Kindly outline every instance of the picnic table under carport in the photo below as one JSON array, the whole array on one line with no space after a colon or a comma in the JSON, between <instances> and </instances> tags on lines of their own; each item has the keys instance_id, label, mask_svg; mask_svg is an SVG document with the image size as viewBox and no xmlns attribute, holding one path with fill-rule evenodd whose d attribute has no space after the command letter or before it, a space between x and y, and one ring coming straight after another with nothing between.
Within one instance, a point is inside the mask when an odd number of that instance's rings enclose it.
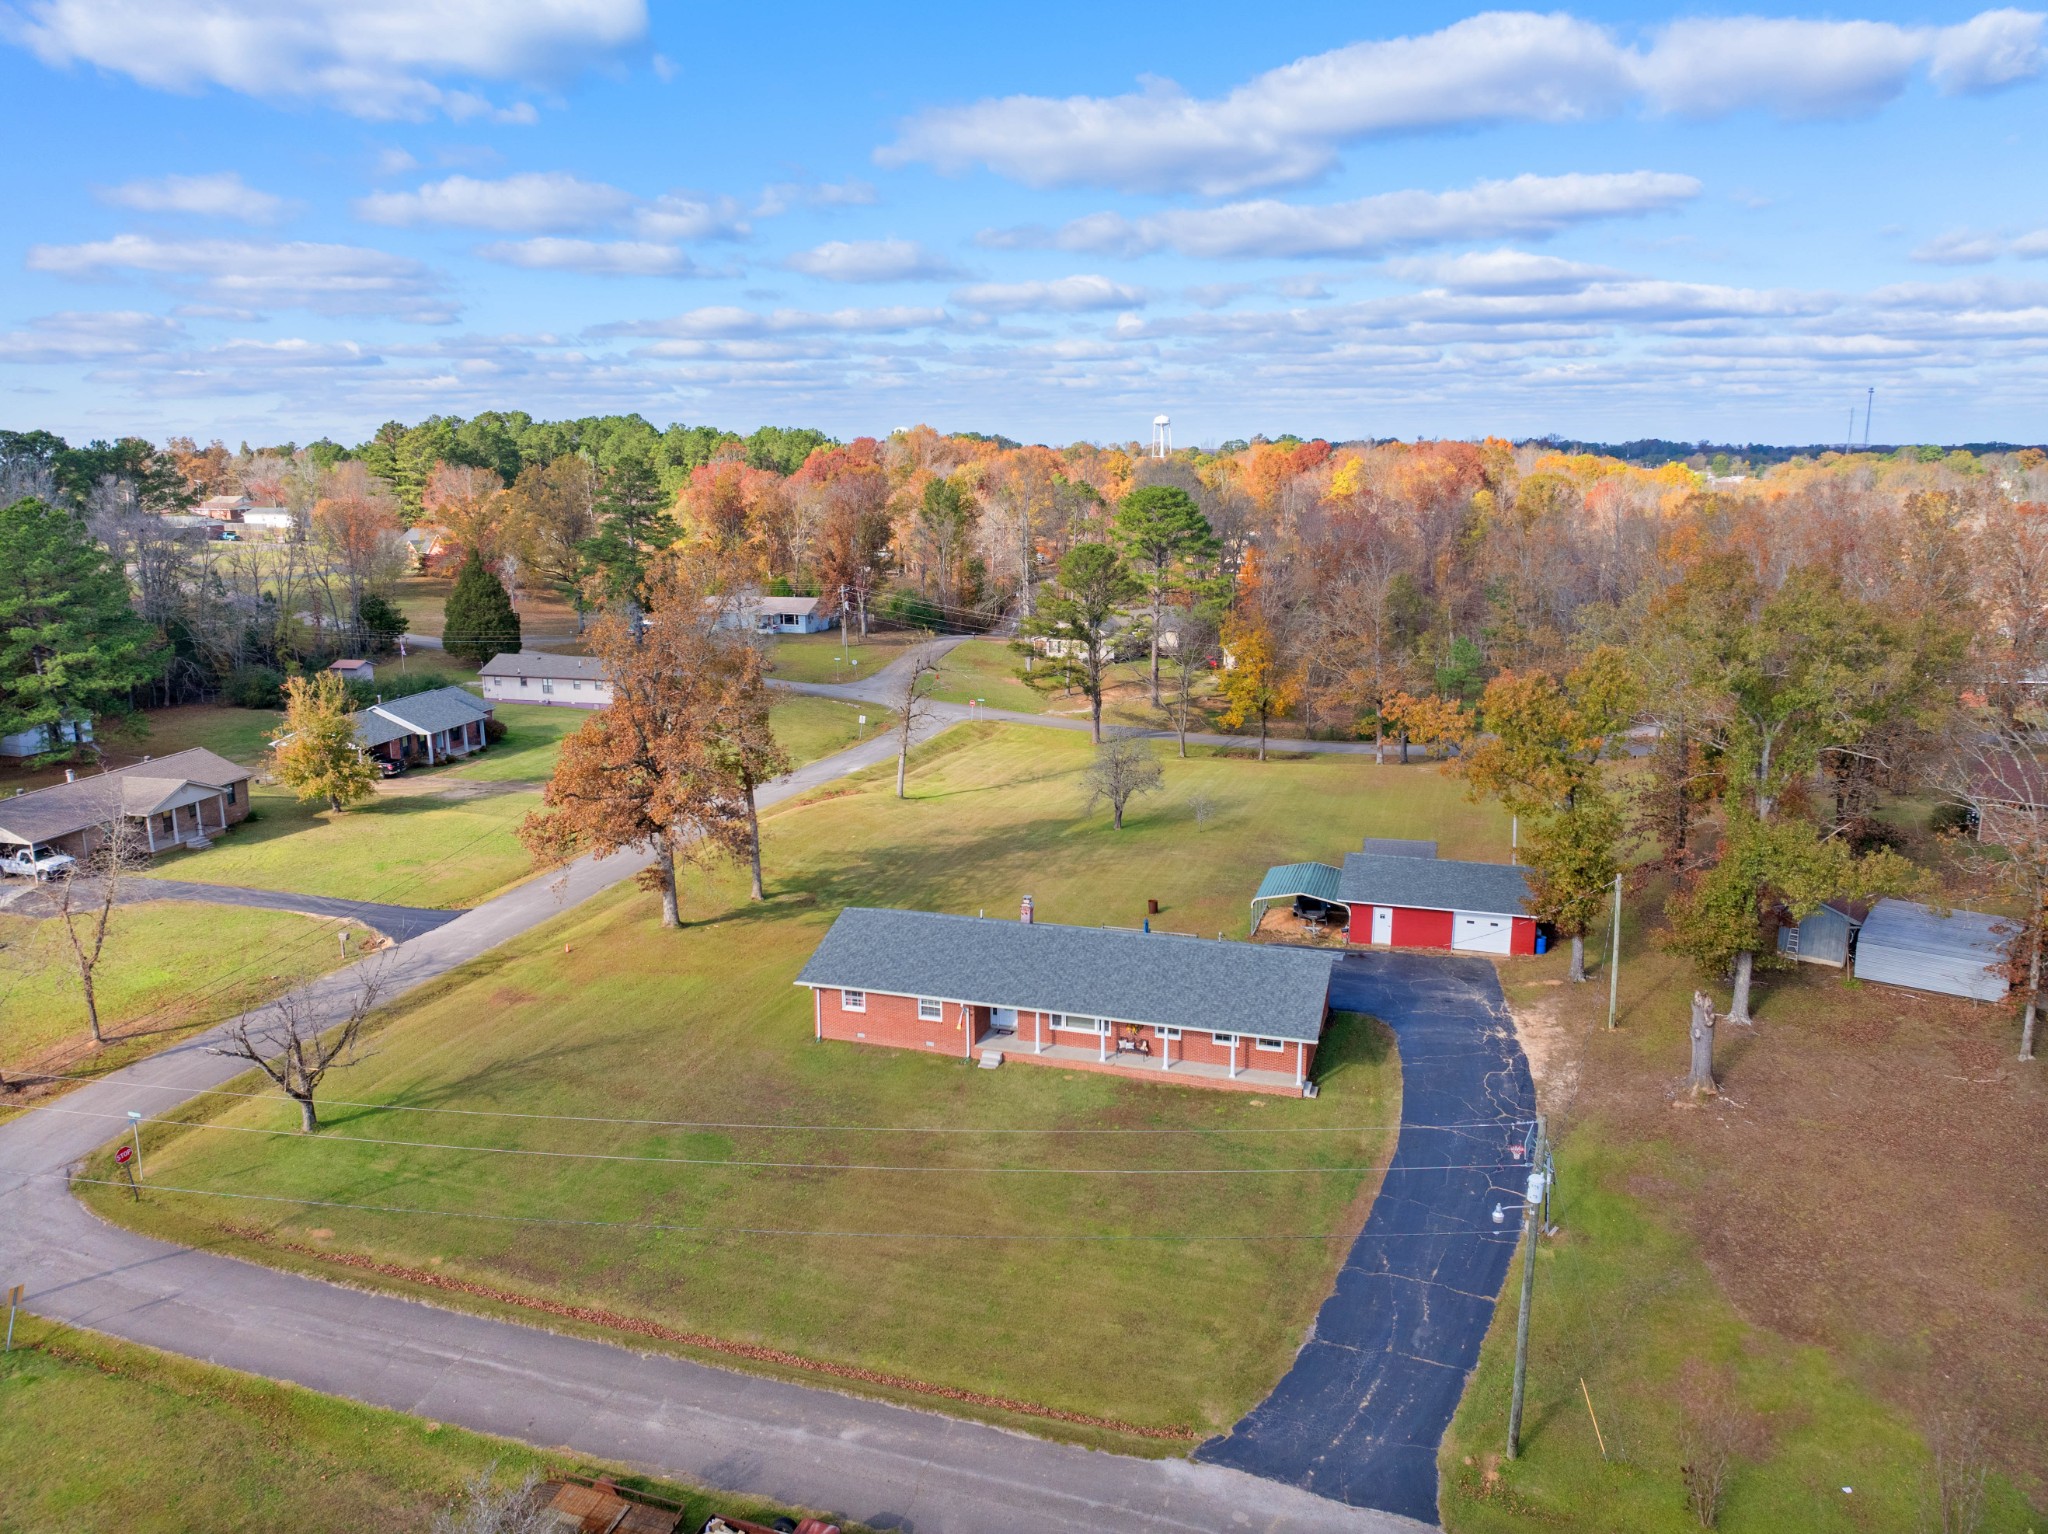
<instances>
[{"instance_id":1,"label":"picnic table under carport","mask_svg":"<svg viewBox=\"0 0 2048 1534\"><path fill-rule=\"evenodd\" d=\"M1287 902L1310 920L1326 919L1334 910L1341 925L1348 925L1349 905L1339 898L1340 869L1314 861L1276 866L1268 870L1251 902L1251 930L1255 933L1266 910L1276 903Z\"/></svg>"}]
</instances>

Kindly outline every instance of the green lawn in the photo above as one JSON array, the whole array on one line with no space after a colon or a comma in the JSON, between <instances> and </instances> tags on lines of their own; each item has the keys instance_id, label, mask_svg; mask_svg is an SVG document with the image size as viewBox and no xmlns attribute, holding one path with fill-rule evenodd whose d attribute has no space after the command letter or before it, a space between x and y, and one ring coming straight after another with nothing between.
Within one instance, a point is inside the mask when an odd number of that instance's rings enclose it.
<instances>
[{"instance_id":1,"label":"green lawn","mask_svg":"<svg viewBox=\"0 0 2048 1534\"><path fill-rule=\"evenodd\" d=\"M1503 839L1499 821L1439 776L1328 758L1260 764L1211 756L1166 763L1168 792L1139 804L1121 835L1081 805L1086 739L1018 726L956 730L918 753L907 803L883 770L767 816L768 905L752 907L729 871L690 879L684 931L664 935L644 892L619 888L397 1008L370 1059L333 1087L335 1098L426 1107L713 1122L722 1128L397 1114L337 1106L317 1139L156 1129L151 1175L183 1185L455 1211L626 1222L596 1241L587 1229L165 1198L110 1216L317 1271L326 1249L480 1285L510 1299L542 1295L709 1336L1169 1433L1203 1435L1234 1421L1285 1369L1366 1207L1398 1118L1397 1072L1385 1030L1366 1019L1340 1019L1326 1046L1318 1101L1268 1098L1024 1066L983 1073L960 1060L813 1042L807 997L789 983L839 905L864 901L1011 917L1029 892L1042 920L1137 924L1151 896L1168 930L1243 932L1247 898L1270 860L1338 856L1364 836L1429 828L1454 856ZM1166 1443L959 1402L947 1408L1160 1453ZM193 1110L193 1120L268 1129L290 1124L272 1101ZM615 1155L599 1162L349 1142L350 1137ZM1225 1176L1079 1175L1075 1169L1226 1170ZM701 1160L803 1162L797 1169L700 1164ZM897 1126L901 1133L741 1126ZM1221 1131L1105 1136L1098 1129Z\"/></svg>"},{"instance_id":2,"label":"green lawn","mask_svg":"<svg viewBox=\"0 0 2048 1534\"><path fill-rule=\"evenodd\" d=\"M532 1475L611 1473L622 1484L686 1503L688 1531L719 1509L765 1523L785 1509L647 1481L622 1467L600 1465L157 1352L151 1349L23 1316L12 1353L0 1356L0 1527L18 1534L61 1534L118 1529L133 1534L293 1530L300 1534L424 1531L482 1473L509 1487Z\"/></svg>"},{"instance_id":3,"label":"green lawn","mask_svg":"<svg viewBox=\"0 0 2048 1534\"><path fill-rule=\"evenodd\" d=\"M428 771L380 785L376 799L341 813L302 803L283 788L251 784L252 818L215 838L209 850L171 852L156 858L152 871L164 877L427 907L467 907L531 873L531 860L513 833L523 815L539 807L539 791L495 792L495 785L477 785L472 797L451 797L462 785Z\"/></svg>"},{"instance_id":4,"label":"green lawn","mask_svg":"<svg viewBox=\"0 0 2048 1534\"><path fill-rule=\"evenodd\" d=\"M229 1016L339 963L338 923L293 914L182 902L152 902L116 909L96 978L103 1031L117 1041L90 1056L95 1069L161 1047L193 1029ZM14 1067L88 1045L89 1035L72 952L60 921L0 915L0 1066Z\"/></svg>"},{"instance_id":5,"label":"green lawn","mask_svg":"<svg viewBox=\"0 0 2048 1534\"><path fill-rule=\"evenodd\" d=\"M810 683L841 683L876 674L912 644L919 636L899 631L871 634L867 640L856 640L843 651L837 628L825 634L777 636L771 643L773 674L779 680Z\"/></svg>"}]
</instances>

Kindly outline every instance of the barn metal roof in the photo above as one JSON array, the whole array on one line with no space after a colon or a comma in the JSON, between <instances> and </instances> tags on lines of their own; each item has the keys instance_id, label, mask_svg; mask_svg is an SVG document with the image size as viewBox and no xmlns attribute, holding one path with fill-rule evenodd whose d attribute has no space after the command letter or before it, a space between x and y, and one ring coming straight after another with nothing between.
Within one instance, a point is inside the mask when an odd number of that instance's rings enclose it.
<instances>
[{"instance_id":1,"label":"barn metal roof","mask_svg":"<svg viewBox=\"0 0 2048 1534\"><path fill-rule=\"evenodd\" d=\"M1340 873L1336 867L1318 862L1308 862L1276 866L1268 870L1253 898L1255 902L1273 899L1288 899L1302 895L1329 902L1337 902Z\"/></svg>"},{"instance_id":2,"label":"barn metal roof","mask_svg":"<svg viewBox=\"0 0 2048 1534\"><path fill-rule=\"evenodd\" d=\"M1878 902L1863 923L1857 942L1855 966L1856 978L1984 1000L2002 999L2009 987L2004 971L2015 923L1986 913L1957 909L1943 915L1924 904L1887 898Z\"/></svg>"},{"instance_id":3,"label":"barn metal roof","mask_svg":"<svg viewBox=\"0 0 2048 1534\"><path fill-rule=\"evenodd\" d=\"M1307 950L1115 929L985 919L927 912L853 907L843 910L797 978L797 985L838 987L1222 1032L1314 1041L1320 1036L1335 955Z\"/></svg>"},{"instance_id":4,"label":"barn metal roof","mask_svg":"<svg viewBox=\"0 0 2048 1534\"><path fill-rule=\"evenodd\" d=\"M1530 891L1526 869L1520 866L1358 853L1346 856L1340 883L1340 898L1348 904L1369 904L1502 915L1526 915Z\"/></svg>"}]
</instances>

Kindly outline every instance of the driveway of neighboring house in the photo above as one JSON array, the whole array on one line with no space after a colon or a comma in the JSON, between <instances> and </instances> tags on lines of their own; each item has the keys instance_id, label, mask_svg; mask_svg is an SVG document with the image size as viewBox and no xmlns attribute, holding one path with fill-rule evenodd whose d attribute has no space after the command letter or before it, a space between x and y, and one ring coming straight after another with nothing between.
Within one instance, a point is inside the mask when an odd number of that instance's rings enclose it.
<instances>
[{"instance_id":1,"label":"driveway of neighboring house","mask_svg":"<svg viewBox=\"0 0 2048 1534\"><path fill-rule=\"evenodd\" d=\"M1195 1458L1288 1483L1333 1499L1432 1522L1437 1518L1437 1452L1488 1330L1519 1227L1526 1170L1513 1151L1531 1137L1535 1098L1529 1067L1514 1033L1494 965L1482 959L1383 952L1346 954L1337 964L1332 1007L1376 1015L1395 1033L1401 1061L1402 1129L1384 1183L1304 1347L1272 1393L1230 1432L1198 1448ZM1503 1225L1492 1224L1494 1206L1503 1205Z\"/></svg>"}]
</instances>

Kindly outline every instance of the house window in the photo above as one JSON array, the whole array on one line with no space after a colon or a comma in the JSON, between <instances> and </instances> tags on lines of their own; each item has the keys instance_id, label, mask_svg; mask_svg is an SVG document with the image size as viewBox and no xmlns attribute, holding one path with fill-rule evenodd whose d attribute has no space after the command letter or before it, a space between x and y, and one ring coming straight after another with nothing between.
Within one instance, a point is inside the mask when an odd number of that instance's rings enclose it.
<instances>
[{"instance_id":1,"label":"house window","mask_svg":"<svg viewBox=\"0 0 2048 1534\"><path fill-rule=\"evenodd\" d=\"M572 690L581 691L581 684L580 680L572 680L571 684Z\"/></svg>"},{"instance_id":2,"label":"house window","mask_svg":"<svg viewBox=\"0 0 2048 1534\"><path fill-rule=\"evenodd\" d=\"M1162 1026L1155 1026L1154 1033L1163 1040L1175 1040L1181 1038L1182 1030L1177 1027Z\"/></svg>"},{"instance_id":3,"label":"house window","mask_svg":"<svg viewBox=\"0 0 2048 1534\"><path fill-rule=\"evenodd\" d=\"M1285 1044L1283 1040L1260 1037L1256 1039L1256 1048L1263 1052L1284 1052Z\"/></svg>"},{"instance_id":4,"label":"house window","mask_svg":"<svg viewBox=\"0 0 2048 1534\"><path fill-rule=\"evenodd\" d=\"M529 688L531 684L528 678L523 676L519 678L519 686L523 689Z\"/></svg>"},{"instance_id":5,"label":"house window","mask_svg":"<svg viewBox=\"0 0 2048 1534\"><path fill-rule=\"evenodd\" d=\"M542 678L540 684L540 690L545 694L552 694L554 689L552 679Z\"/></svg>"},{"instance_id":6,"label":"house window","mask_svg":"<svg viewBox=\"0 0 2048 1534\"><path fill-rule=\"evenodd\" d=\"M167 814L159 816L159 829L168 834L174 830L175 819L174 814Z\"/></svg>"},{"instance_id":7,"label":"house window","mask_svg":"<svg viewBox=\"0 0 2048 1534\"><path fill-rule=\"evenodd\" d=\"M225 795L228 804L234 804L238 802L238 784L232 783L226 786Z\"/></svg>"},{"instance_id":8,"label":"house window","mask_svg":"<svg viewBox=\"0 0 2048 1534\"><path fill-rule=\"evenodd\" d=\"M853 1012L865 1012L866 996L865 991L841 989L841 1006L844 1011Z\"/></svg>"},{"instance_id":9,"label":"house window","mask_svg":"<svg viewBox=\"0 0 2048 1534\"><path fill-rule=\"evenodd\" d=\"M1100 1019L1067 1015L1063 1018L1055 1014L1054 1026L1070 1031L1098 1034L1104 1031L1104 1023Z\"/></svg>"},{"instance_id":10,"label":"house window","mask_svg":"<svg viewBox=\"0 0 2048 1534\"><path fill-rule=\"evenodd\" d=\"M923 1021L943 1021L943 1002L937 999L920 998L918 1002L918 1020Z\"/></svg>"},{"instance_id":11,"label":"house window","mask_svg":"<svg viewBox=\"0 0 2048 1534\"><path fill-rule=\"evenodd\" d=\"M1217 1033L1211 1035L1214 1044L1219 1047L1229 1049L1234 1048L1238 1042L1236 1036L1231 1034Z\"/></svg>"}]
</instances>

